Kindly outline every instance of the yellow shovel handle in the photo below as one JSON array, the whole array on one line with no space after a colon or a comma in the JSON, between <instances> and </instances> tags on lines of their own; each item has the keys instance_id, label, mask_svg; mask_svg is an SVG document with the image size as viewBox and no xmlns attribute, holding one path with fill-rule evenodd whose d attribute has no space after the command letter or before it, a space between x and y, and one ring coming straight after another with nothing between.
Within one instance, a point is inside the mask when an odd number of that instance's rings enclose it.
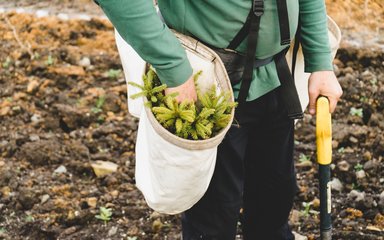
<instances>
[{"instance_id":1,"label":"yellow shovel handle","mask_svg":"<svg viewBox=\"0 0 384 240\"><path fill-rule=\"evenodd\" d=\"M317 154L317 160L319 164L323 165L327 165L331 163L332 159L332 130L331 115L329 111L329 100L325 97L322 96L317 99L316 112L316 132Z\"/></svg>"}]
</instances>

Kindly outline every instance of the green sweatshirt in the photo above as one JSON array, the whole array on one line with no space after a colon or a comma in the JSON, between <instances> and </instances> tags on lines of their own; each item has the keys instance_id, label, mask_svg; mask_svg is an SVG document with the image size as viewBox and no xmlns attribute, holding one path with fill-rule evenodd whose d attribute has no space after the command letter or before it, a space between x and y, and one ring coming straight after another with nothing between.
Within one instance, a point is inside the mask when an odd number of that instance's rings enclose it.
<instances>
[{"instance_id":1,"label":"green sweatshirt","mask_svg":"<svg viewBox=\"0 0 384 240\"><path fill-rule=\"evenodd\" d=\"M171 87L177 86L185 82L192 75L192 70L183 48L167 26L185 34L193 36L213 46L224 49L242 27L250 10L252 1L246 0L158 0L159 7L165 21L166 25L161 21L156 12L152 0L96 0L121 35L137 52L143 59L153 65L157 72L161 81ZM329 45L327 31L327 20L324 0L289 0L288 9L291 38L293 39L300 15L302 38L302 43L305 60L305 72L311 72L325 70L332 70L331 57L331 51ZM257 42L256 58L262 59L272 56L288 46L280 46L280 34L276 0L264 0L265 11L261 19L258 44ZM248 95L247 101L253 100L272 90L280 85L274 61L264 66L254 69L253 78ZM247 39L236 49L240 52L245 52ZM240 83L233 87L236 97L240 87Z\"/></svg>"}]
</instances>

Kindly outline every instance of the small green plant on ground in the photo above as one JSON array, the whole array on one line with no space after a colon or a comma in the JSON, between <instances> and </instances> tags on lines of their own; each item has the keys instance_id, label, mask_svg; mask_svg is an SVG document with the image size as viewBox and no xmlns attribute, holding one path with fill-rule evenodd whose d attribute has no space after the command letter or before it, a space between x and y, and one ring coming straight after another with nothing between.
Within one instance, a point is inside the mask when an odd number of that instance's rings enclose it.
<instances>
[{"instance_id":1,"label":"small green plant on ground","mask_svg":"<svg viewBox=\"0 0 384 240\"><path fill-rule=\"evenodd\" d=\"M352 187L353 190L362 191L363 191L363 186L362 186L358 183L352 183L351 187Z\"/></svg>"},{"instance_id":2,"label":"small green plant on ground","mask_svg":"<svg viewBox=\"0 0 384 240\"><path fill-rule=\"evenodd\" d=\"M128 236L127 240L137 240L137 237L135 236L132 237Z\"/></svg>"},{"instance_id":3,"label":"small green plant on ground","mask_svg":"<svg viewBox=\"0 0 384 240\"><path fill-rule=\"evenodd\" d=\"M121 74L121 70L119 69L109 69L107 73L108 77L111 78L118 78Z\"/></svg>"},{"instance_id":4,"label":"small green plant on ground","mask_svg":"<svg viewBox=\"0 0 384 240\"><path fill-rule=\"evenodd\" d=\"M11 64L11 60L10 57L7 57L5 61L2 63L2 67L6 69L9 68L10 64Z\"/></svg>"},{"instance_id":5,"label":"small green plant on ground","mask_svg":"<svg viewBox=\"0 0 384 240\"><path fill-rule=\"evenodd\" d=\"M369 99L367 98L369 97L364 96L360 97L360 102L364 103L368 103Z\"/></svg>"},{"instance_id":6,"label":"small green plant on ground","mask_svg":"<svg viewBox=\"0 0 384 240\"><path fill-rule=\"evenodd\" d=\"M112 214L112 209L110 208L100 207L99 211L99 215L94 216L96 217L96 218L101 220L104 221L105 225L109 220L110 222Z\"/></svg>"},{"instance_id":7,"label":"small green plant on ground","mask_svg":"<svg viewBox=\"0 0 384 240\"><path fill-rule=\"evenodd\" d=\"M100 115L97 119L97 123L101 124L105 122L105 116L104 115Z\"/></svg>"},{"instance_id":8,"label":"small green plant on ground","mask_svg":"<svg viewBox=\"0 0 384 240\"><path fill-rule=\"evenodd\" d=\"M54 64L54 60L51 54L50 55L49 54L45 63L47 63L45 64L49 66Z\"/></svg>"},{"instance_id":9,"label":"small green plant on ground","mask_svg":"<svg viewBox=\"0 0 384 240\"><path fill-rule=\"evenodd\" d=\"M302 153L300 153L299 160L299 162L305 162L310 161L310 156L308 156Z\"/></svg>"},{"instance_id":10,"label":"small green plant on ground","mask_svg":"<svg viewBox=\"0 0 384 240\"><path fill-rule=\"evenodd\" d=\"M25 221L28 222L34 222L35 219L34 218L32 215L28 215L25 217Z\"/></svg>"},{"instance_id":11,"label":"small green plant on ground","mask_svg":"<svg viewBox=\"0 0 384 240\"><path fill-rule=\"evenodd\" d=\"M301 212L302 216L307 217L309 216L312 203L313 202L303 202L302 204L304 208Z\"/></svg>"},{"instance_id":12,"label":"small green plant on ground","mask_svg":"<svg viewBox=\"0 0 384 240\"><path fill-rule=\"evenodd\" d=\"M344 147L341 147L337 150L339 154L340 152L341 154L345 152L345 148Z\"/></svg>"},{"instance_id":13,"label":"small green plant on ground","mask_svg":"<svg viewBox=\"0 0 384 240\"><path fill-rule=\"evenodd\" d=\"M96 101L95 106L91 108L91 110L93 113L97 113L102 112L102 109L101 109L104 104L106 99L104 95L101 95Z\"/></svg>"},{"instance_id":14,"label":"small green plant on ground","mask_svg":"<svg viewBox=\"0 0 384 240\"><path fill-rule=\"evenodd\" d=\"M372 85L376 86L377 84L377 78L375 77L371 79L370 82Z\"/></svg>"},{"instance_id":15,"label":"small green plant on ground","mask_svg":"<svg viewBox=\"0 0 384 240\"><path fill-rule=\"evenodd\" d=\"M39 58L40 60L40 54L37 52L35 52L33 58L34 59L38 60Z\"/></svg>"},{"instance_id":16,"label":"small green plant on ground","mask_svg":"<svg viewBox=\"0 0 384 240\"><path fill-rule=\"evenodd\" d=\"M354 166L354 170L357 171L363 170L363 165L359 163L358 163Z\"/></svg>"},{"instance_id":17,"label":"small green plant on ground","mask_svg":"<svg viewBox=\"0 0 384 240\"><path fill-rule=\"evenodd\" d=\"M354 116L363 117L363 110L364 109L360 108L351 107L350 111L350 115Z\"/></svg>"}]
</instances>

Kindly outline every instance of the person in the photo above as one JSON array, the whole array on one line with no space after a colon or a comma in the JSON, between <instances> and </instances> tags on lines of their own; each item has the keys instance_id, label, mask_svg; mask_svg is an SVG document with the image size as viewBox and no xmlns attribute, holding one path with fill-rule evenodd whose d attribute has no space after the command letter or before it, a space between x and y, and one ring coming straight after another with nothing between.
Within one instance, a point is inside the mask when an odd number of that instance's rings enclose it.
<instances>
[{"instance_id":1,"label":"person","mask_svg":"<svg viewBox=\"0 0 384 240\"><path fill-rule=\"evenodd\" d=\"M288 216L293 204L293 199L297 188L293 160L294 134L294 120L288 117L286 106L281 96L280 83L275 62L272 61L264 65L253 68L252 79L245 103L240 114L236 111L236 123L231 127L223 141L219 146L215 171L207 192L193 207L182 214L182 236L184 240L206 239L215 240L235 240L240 210L242 209L241 223L244 240L284 240L295 239L288 224ZM214 48L222 59L230 77L235 96L239 94L244 66L237 61L238 57L246 54L247 44L244 39L236 49L226 50L229 43L245 24L252 5L253 0L207 0L203 1L189 0L158 0L159 7L165 23L160 20L151 0L96 0L120 34L137 52L141 57L155 68L161 81L167 84L166 94L179 91L178 101L186 99L196 100L196 92L193 80L192 69L184 50L169 28L194 37ZM290 39L294 37L300 18L301 43L305 58L305 71L311 73L308 84L309 102L309 114L315 114L315 104L318 96L323 95L329 99L330 111L334 112L337 102L342 94L341 88L332 70L331 54L327 34L327 18L324 0L294 0L287 3ZM284 50L290 43L281 44L279 28L279 16L276 0L264 0L264 12L261 17L255 56L258 60L268 58Z\"/></svg>"}]
</instances>

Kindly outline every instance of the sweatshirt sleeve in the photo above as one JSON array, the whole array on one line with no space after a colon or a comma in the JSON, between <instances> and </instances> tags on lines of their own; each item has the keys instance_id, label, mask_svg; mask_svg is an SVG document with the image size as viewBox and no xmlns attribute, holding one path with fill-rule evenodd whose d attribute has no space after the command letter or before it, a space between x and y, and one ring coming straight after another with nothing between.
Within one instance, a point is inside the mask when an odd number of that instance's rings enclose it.
<instances>
[{"instance_id":1,"label":"sweatshirt sleeve","mask_svg":"<svg viewBox=\"0 0 384 240\"><path fill-rule=\"evenodd\" d=\"M328 37L327 20L326 9L325 5L324 0L299 0L299 4L301 31L301 42L303 50L305 62L305 72L312 72L324 70L333 70L332 63L331 51Z\"/></svg>"},{"instance_id":2,"label":"sweatshirt sleeve","mask_svg":"<svg viewBox=\"0 0 384 240\"><path fill-rule=\"evenodd\" d=\"M164 83L169 87L175 87L185 82L192 74L192 69L186 55L185 51L178 40L165 24L161 21L154 8L152 0L95 0L103 10L112 23L124 40L132 46L141 57L155 68L160 79Z\"/></svg>"}]
</instances>

